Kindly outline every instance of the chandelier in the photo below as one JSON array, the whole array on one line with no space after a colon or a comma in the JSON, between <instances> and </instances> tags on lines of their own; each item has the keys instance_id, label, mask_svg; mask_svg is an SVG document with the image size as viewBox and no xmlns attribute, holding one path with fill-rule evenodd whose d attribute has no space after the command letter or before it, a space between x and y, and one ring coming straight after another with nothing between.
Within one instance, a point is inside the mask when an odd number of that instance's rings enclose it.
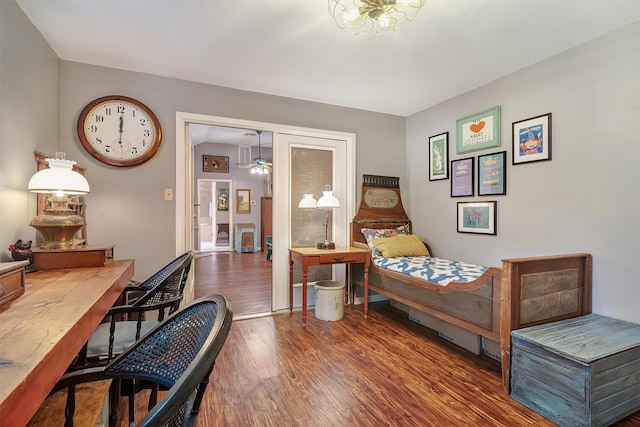
<instances>
[{"instance_id":1,"label":"chandelier","mask_svg":"<svg viewBox=\"0 0 640 427\"><path fill-rule=\"evenodd\" d=\"M336 22L339 28L344 29L354 34L376 35L396 30L406 23L413 21L420 9L424 5L426 0L328 0L329 12Z\"/></svg>"}]
</instances>

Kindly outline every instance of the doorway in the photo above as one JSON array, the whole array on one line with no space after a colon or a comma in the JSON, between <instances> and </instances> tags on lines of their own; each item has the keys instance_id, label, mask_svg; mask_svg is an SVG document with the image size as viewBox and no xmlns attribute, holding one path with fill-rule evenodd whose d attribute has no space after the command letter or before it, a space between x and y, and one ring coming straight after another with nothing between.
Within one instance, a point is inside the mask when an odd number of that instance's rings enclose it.
<instances>
[{"instance_id":1,"label":"doorway","mask_svg":"<svg viewBox=\"0 0 640 427\"><path fill-rule=\"evenodd\" d=\"M205 179L199 178L197 181L197 190L196 219L195 248L201 253L232 250L231 241L231 231L233 228L233 218L228 207L233 206L232 194L232 180L212 179Z\"/></svg>"},{"instance_id":2,"label":"doorway","mask_svg":"<svg viewBox=\"0 0 640 427\"><path fill-rule=\"evenodd\" d=\"M290 222L292 208L297 208L299 195L290 195L291 176L290 171L290 146L317 139L323 140L323 144L335 146L338 165L334 168L333 173L336 196L341 200L341 207L335 210L333 220L333 240L340 246L347 246L349 238L349 223L355 213L356 189L355 134L342 132L244 120L182 112L176 112L176 252L194 248L193 231L194 222L193 183L194 158L188 130L189 124L193 123L268 131L273 133L273 158L275 166L273 172L273 200L272 291L272 311L288 311L288 289L289 273L288 252L291 242ZM190 302L193 298L193 281L185 291L185 301ZM320 144L313 142L314 148Z\"/></svg>"}]
</instances>

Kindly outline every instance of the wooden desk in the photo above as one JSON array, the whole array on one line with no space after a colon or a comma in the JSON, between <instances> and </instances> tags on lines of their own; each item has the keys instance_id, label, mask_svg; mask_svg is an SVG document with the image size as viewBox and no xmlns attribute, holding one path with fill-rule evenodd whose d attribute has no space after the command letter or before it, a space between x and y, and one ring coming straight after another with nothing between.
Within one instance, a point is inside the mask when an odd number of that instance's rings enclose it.
<instances>
[{"instance_id":1,"label":"wooden desk","mask_svg":"<svg viewBox=\"0 0 640 427\"><path fill-rule=\"evenodd\" d=\"M347 304L350 292L348 282L349 274L349 264L354 263L360 263L364 264L364 279L365 295L368 291L368 272L370 265L370 254L369 250L351 247L341 247L330 250L325 250L313 248L289 248L290 277L289 284L290 310L291 315L293 311L293 265L295 261L301 264L303 277L302 286L302 320L303 326L306 326L307 296L307 288L308 270L309 266L320 265L346 264L346 280L345 287L347 291L345 298ZM365 297L364 316L367 319L368 309L367 299Z\"/></svg>"},{"instance_id":2,"label":"wooden desk","mask_svg":"<svg viewBox=\"0 0 640 427\"><path fill-rule=\"evenodd\" d=\"M101 267L40 271L26 275L26 291L20 298L0 308L0 398L0 424L8 426L25 426L48 394L116 300L133 275L134 260L120 260Z\"/></svg>"}]
</instances>

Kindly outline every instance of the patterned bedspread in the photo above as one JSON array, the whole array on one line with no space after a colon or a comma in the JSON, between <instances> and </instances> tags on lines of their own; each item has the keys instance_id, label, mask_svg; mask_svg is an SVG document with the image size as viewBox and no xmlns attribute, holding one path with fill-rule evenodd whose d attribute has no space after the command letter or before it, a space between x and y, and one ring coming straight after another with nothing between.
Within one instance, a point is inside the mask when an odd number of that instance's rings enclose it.
<instances>
[{"instance_id":1,"label":"patterned bedspread","mask_svg":"<svg viewBox=\"0 0 640 427\"><path fill-rule=\"evenodd\" d=\"M399 257L389 258L379 257L372 260L380 268L418 278L444 286L453 281L458 282L470 282L477 279L486 271L488 267L474 265L466 263L430 257Z\"/></svg>"}]
</instances>

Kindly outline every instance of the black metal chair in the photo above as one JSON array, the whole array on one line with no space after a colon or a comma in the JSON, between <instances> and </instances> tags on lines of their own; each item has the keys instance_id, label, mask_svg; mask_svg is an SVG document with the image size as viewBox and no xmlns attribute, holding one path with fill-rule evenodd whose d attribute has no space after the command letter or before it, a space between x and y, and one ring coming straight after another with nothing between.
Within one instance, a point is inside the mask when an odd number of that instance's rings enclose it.
<instances>
[{"instance_id":1,"label":"black metal chair","mask_svg":"<svg viewBox=\"0 0 640 427\"><path fill-rule=\"evenodd\" d=\"M149 404L150 410L137 426L181 426L186 416L189 399L197 387L199 394L203 381L207 379L213 368L215 360L227 338L232 322L232 308L223 295L215 294L199 299L159 324L128 349L105 366L89 368L67 373L59 381L52 392L68 388L65 426L72 427L76 404L75 399L75 386L82 383L110 379L118 384L124 381L158 384L161 389L169 389L157 403L152 392ZM129 425L135 425L135 413L129 413ZM132 407L131 401L135 398L135 394L128 396Z\"/></svg>"},{"instance_id":2,"label":"black metal chair","mask_svg":"<svg viewBox=\"0 0 640 427\"><path fill-rule=\"evenodd\" d=\"M125 304L112 307L106 315L105 321L98 326L79 355L78 360L71 368L73 370L90 366L104 365L130 346L159 322L178 310L183 297L183 293L195 253L190 251L179 256L142 283L127 286L123 291ZM156 320L147 320L151 312L155 312Z\"/></svg>"}]
</instances>

